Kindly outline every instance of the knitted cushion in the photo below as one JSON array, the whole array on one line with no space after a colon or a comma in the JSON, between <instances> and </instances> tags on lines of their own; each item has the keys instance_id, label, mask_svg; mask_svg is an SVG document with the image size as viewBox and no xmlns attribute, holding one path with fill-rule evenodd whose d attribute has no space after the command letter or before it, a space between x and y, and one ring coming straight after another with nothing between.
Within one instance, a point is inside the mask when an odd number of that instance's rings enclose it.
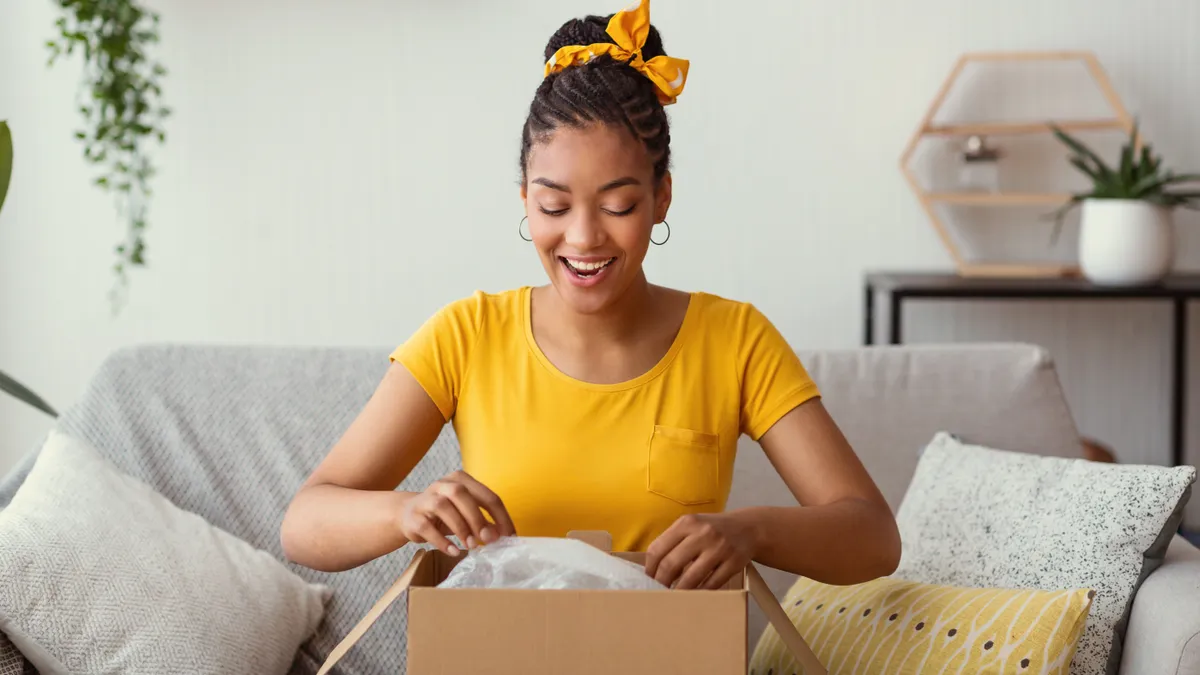
<instances>
[{"instance_id":1,"label":"knitted cushion","mask_svg":"<svg viewBox=\"0 0 1200 675\"><path fill-rule=\"evenodd\" d=\"M4 633L0 632L0 675L36 675L36 670L23 656Z\"/></svg>"},{"instance_id":2,"label":"knitted cushion","mask_svg":"<svg viewBox=\"0 0 1200 675\"><path fill-rule=\"evenodd\" d=\"M40 451L38 461L11 503L0 512L0 627L40 672L49 675L204 673L254 672L263 675L287 675L300 643L313 635L322 618L328 588L304 582L272 556L182 510L147 485L122 474L84 442L55 431Z\"/></svg>"},{"instance_id":3,"label":"knitted cushion","mask_svg":"<svg viewBox=\"0 0 1200 675\"><path fill-rule=\"evenodd\" d=\"M98 370L80 400L61 415L59 428L93 445L120 470L146 482L177 505L284 561L278 533L284 512L298 487L327 453L366 402L388 366L387 349L346 349L171 346L132 347L114 353ZM289 568L308 581L329 585L333 590L324 625L300 650L292 670L295 675L315 674L325 656L365 613L407 565L414 551L409 547L347 572L328 574L289 564ZM362 641L335 669L335 675L404 672L406 620L403 610L387 612ZM418 490L461 466L453 430L449 426L399 489ZM0 507L6 505L35 458L31 455L0 484Z\"/></svg>"}]
</instances>

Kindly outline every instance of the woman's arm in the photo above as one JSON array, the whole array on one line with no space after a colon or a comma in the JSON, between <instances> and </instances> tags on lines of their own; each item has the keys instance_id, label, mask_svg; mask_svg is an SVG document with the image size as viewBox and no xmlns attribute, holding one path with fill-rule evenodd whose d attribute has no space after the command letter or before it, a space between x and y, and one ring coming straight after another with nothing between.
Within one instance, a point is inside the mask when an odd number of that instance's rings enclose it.
<instances>
[{"instance_id":1,"label":"woman's arm","mask_svg":"<svg viewBox=\"0 0 1200 675\"><path fill-rule=\"evenodd\" d=\"M287 558L306 567L326 571L340 571L352 568L398 549L410 541L428 541L453 554L445 534L456 533L464 543L469 536L479 535L485 541L491 538L479 508L487 509L503 533L510 533L512 523L493 494L460 472L439 481L422 493L399 492L395 489L427 453L445 422L437 406L403 364L393 364L364 408L298 492L287 510L281 528L281 543Z\"/></svg>"},{"instance_id":2,"label":"woman's arm","mask_svg":"<svg viewBox=\"0 0 1200 675\"><path fill-rule=\"evenodd\" d=\"M754 561L829 584L855 584L893 573L899 563L902 542L891 508L818 397L798 406L779 420L760 440L762 448L801 506L787 507L750 507L729 512L730 518L745 525L752 534Z\"/></svg>"},{"instance_id":3,"label":"woman's arm","mask_svg":"<svg viewBox=\"0 0 1200 675\"><path fill-rule=\"evenodd\" d=\"M647 552L646 572L665 585L681 588L719 588L752 561L830 584L849 585L891 574L898 565L901 551L899 532L889 506L818 397L791 409L758 440L769 459L801 505L786 507L750 507L722 513L683 516L651 544Z\"/></svg>"}]
</instances>

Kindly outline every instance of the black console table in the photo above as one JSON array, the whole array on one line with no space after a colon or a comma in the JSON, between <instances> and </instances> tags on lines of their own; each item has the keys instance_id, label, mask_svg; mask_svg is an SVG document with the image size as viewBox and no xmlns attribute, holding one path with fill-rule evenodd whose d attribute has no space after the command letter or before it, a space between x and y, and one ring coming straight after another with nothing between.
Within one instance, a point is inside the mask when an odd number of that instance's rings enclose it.
<instances>
[{"instance_id":1,"label":"black console table","mask_svg":"<svg viewBox=\"0 0 1200 675\"><path fill-rule=\"evenodd\" d=\"M964 277L953 273L876 272L865 275L864 345L875 345L875 315L878 296L885 295L888 308L887 343L900 345L903 339L902 304L908 299L1013 300L1081 300L1136 299L1167 301L1172 305L1172 323L1171 442L1172 460L1175 465L1185 464L1184 430L1188 332L1187 307L1189 301L1200 298L1200 274L1175 275L1158 284L1135 287L1114 287L1098 285L1077 277L1007 278Z\"/></svg>"}]
</instances>

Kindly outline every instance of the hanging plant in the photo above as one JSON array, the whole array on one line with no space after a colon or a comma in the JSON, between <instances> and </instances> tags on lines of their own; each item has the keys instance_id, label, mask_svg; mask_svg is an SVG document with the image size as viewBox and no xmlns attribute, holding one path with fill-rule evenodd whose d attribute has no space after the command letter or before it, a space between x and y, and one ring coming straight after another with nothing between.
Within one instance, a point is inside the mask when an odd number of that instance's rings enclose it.
<instances>
[{"instance_id":1,"label":"hanging plant","mask_svg":"<svg viewBox=\"0 0 1200 675\"><path fill-rule=\"evenodd\" d=\"M147 206L151 194L150 179L156 174L147 151L152 143L164 143L166 135L163 123L171 111L161 103L160 80L168 71L149 56L150 47L159 42L159 14L146 10L133 0L54 0L63 12L56 22L60 37L47 41L51 66L60 58L82 52L84 65L78 104L84 127L74 133L84 146L83 156L100 170L93 183L114 196L118 213L126 224L126 239L116 246L117 261L114 265L120 291L126 287L128 266L145 266Z\"/></svg>"}]
</instances>

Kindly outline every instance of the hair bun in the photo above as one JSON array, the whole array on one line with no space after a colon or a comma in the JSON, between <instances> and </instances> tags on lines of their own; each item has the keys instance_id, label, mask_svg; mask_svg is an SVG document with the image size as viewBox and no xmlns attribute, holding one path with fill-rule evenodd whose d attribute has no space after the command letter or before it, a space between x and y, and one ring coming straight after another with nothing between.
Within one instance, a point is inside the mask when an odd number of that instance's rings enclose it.
<instances>
[{"instance_id":1,"label":"hair bun","mask_svg":"<svg viewBox=\"0 0 1200 675\"><path fill-rule=\"evenodd\" d=\"M566 22L551 36L544 50L543 61L548 61L562 47L577 45L581 46L600 43L615 43L607 32L607 27L612 15L602 16L591 15L580 19L571 19ZM651 24L646 42L642 49L643 58L647 60L665 54L660 34L655 27Z\"/></svg>"}]
</instances>

